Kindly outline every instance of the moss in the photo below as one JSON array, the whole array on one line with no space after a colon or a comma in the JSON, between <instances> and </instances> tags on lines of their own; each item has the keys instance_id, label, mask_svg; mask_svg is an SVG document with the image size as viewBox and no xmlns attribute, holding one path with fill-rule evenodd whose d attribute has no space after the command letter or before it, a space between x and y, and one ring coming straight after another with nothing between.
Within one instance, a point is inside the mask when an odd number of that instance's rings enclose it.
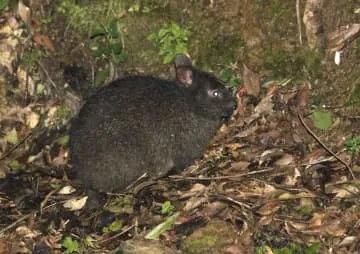
<instances>
[{"instance_id":1,"label":"moss","mask_svg":"<svg viewBox=\"0 0 360 254\"><path fill-rule=\"evenodd\" d=\"M237 235L237 233L231 224L215 219L208 223L205 227L198 230L188 237L183 244L182 249L184 253L194 254L207 253L207 252L214 253L221 253L222 249L226 246L234 242Z\"/></svg>"}]
</instances>

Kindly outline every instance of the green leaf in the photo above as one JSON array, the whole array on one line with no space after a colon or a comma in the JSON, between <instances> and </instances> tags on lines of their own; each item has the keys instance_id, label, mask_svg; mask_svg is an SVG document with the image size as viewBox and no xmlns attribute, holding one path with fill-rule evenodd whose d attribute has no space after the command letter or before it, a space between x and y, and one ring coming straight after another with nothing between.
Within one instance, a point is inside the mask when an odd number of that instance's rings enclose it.
<instances>
[{"instance_id":1,"label":"green leaf","mask_svg":"<svg viewBox=\"0 0 360 254\"><path fill-rule=\"evenodd\" d=\"M165 201L167 202L164 202L161 209L161 213L164 214L170 214L174 211L175 207L172 205L170 201Z\"/></svg>"},{"instance_id":2,"label":"green leaf","mask_svg":"<svg viewBox=\"0 0 360 254\"><path fill-rule=\"evenodd\" d=\"M112 222L108 227L104 227L102 231L104 232L102 233L107 233L111 232L118 231L122 228L123 224L122 226L122 221L117 220L117 221Z\"/></svg>"},{"instance_id":3,"label":"green leaf","mask_svg":"<svg viewBox=\"0 0 360 254\"><path fill-rule=\"evenodd\" d=\"M17 144L18 142L18 134L15 128L12 129L12 130L6 133L4 140L8 143L13 144Z\"/></svg>"},{"instance_id":4,"label":"green leaf","mask_svg":"<svg viewBox=\"0 0 360 254\"><path fill-rule=\"evenodd\" d=\"M6 0L0 0L0 11L4 10L8 5L8 1Z\"/></svg>"},{"instance_id":5,"label":"green leaf","mask_svg":"<svg viewBox=\"0 0 360 254\"><path fill-rule=\"evenodd\" d=\"M122 52L122 48L123 50L121 43L114 43L112 46L112 50L115 55L120 55Z\"/></svg>"},{"instance_id":6,"label":"green leaf","mask_svg":"<svg viewBox=\"0 0 360 254\"><path fill-rule=\"evenodd\" d=\"M173 215L167 218L167 220L162 223L158 225L145 236L146 239L151 239L153 240L158 239L159 236L172 228L176 220L180 215L180 212L178 212Z\"/></svg>"},{"instance_id":7,"label":"green leaf","mask_svg":"<svg viewBox=\"0 0 360 254\"><path fill-rule=\"evenodd\" d=\"M118 58L120 63L124 63L125 62L127 58L126 54L122 52L123 53L119 54Z\"/></svg>"},{"instance_id":8,"label":"green leaf","mask_svg":"<svg viewBox=\"0 0 360 254\"><path fill-rule=\"evenodd\" d=\"M220 76L220 80L224 82L228 82L233 74L233 70L229 68L224 69L222 72L221 70Z\"/></svg>"},{"instance_id":9,"label":"green leaf","mask_svg":"<svg viewBox=\"0 0 360 254\"><path fill-rule=\"evenodd\" d=\"M78 254L79 250L79 246L77 241L72 239L71 237L67 236L64 240L62 246L66 249L65 252L67 254L71 254L77 252Z\"/></svg>"},{"instance_id":10,"label":"green leaf","mask_svg":"<svg viewBox=\"0 0 360 254\"><path fill-rule=\"evenodd\" d=\"M154 33L150 33L147 37L147 40L153 41L156 40L157 36L157 34L153 32Z\"/></svg>"},{"instance_id":11,"label":"green leaf","mask_svg":"<svg viewBox=\"0 0 360 254\"><path fill-rule=\"evenodd\" d=\"M56 141L56 143L63 146L67 146L69 141L69 135L64 135L66 136L59 137Z\"/></svg>"},{"instance_id":12,"label":"green leaf","mask_svg":"<svg viewBox=\"0 0 360 254\"><path fill-rule=\"evenodd\" d=\"M140 8L140 5L139 4L135 4L131 6L128 10L130 12L139 12Z\"/></svg>"},{"instance_id":13,"label":"green leaf","mask_svg":"<svg viewBox=\"0 0 360 254\"><path fill-rule=\"evenodd\" d=\"M16 160L12 160L9 164L10 168L14 171L18 171L23 170L25 169L25 165Z\"/></svg>"},{"instance_id":14,"label":"green leaf","mask_svg":"<svg viewBox=\"0 0 360 254\"><path fill-rule=\"evenodd\" d=\"M109 77L110 73L110 72L107 68L106 70L98 71L96 75L95 81L95 85L98 86L104 83L107 78Z\"/></svg>"},{"instance_id":15,"label":"green leaf","mask_svg":"<svg viewBox=\"0 0 360 254\"><path fill-rule=\"evenodd\" d=\"M348 149L352 152L355 153L360 151L360 136L357 136L353 138L348 140L345 142L345 146L349 148Z\"/></svg>"},{"instance_id":16,"label":"green leaf","mask_svg":"<svg viewBox=\"0 0 360 254\"><path fill-rule=\"evenodd\" d=\"M171 53L167 54L164 58L163 63L166 64L170 63L175 57L177 55L173 53Z\"/></svg>"},{"instance_id":17,"label":"green leaf","mask_svg":"<svg viewBox=\"0 0 360 254\"><path fill-rule=\"evenodd\" d=\"M326 130L331 126L332 122L332 120L331 113L328 112L316 111L312 113L312 119L315 126L316 127L322 130Z\"/></svg>"},{"instance_id":18,"label":"green leaf","mask_svg":"<svg viewBox=\"0 0 360 254\"><path fill-rule=\"evenodd\" d=\"M105 29L98 29L94 30L90 35L90 38L93 39L94 39L101 36L105 36L106 32L106 31L103 30Z\"/></svg>"},{"instance_id":19,"label":"green leaf","mask_svg":"<svg viewBox=\"0 0 360 254\"><path fill-rule=\"evenodd\" d=\"M121 34L120 35L120 30L119 23L115 21L114 21L110 23L109 28L109 33L111 37L117 39L115 38L119 38Z\"/></svg>"},{"instance_id":20,"label":"green leaf","mask_svg":"<svg viewBox=\"0 0 360 254\"><path fill-rule=\"evenodd\" d=\"M40 83L40 85L39 83L36 87L36 94L39 96L45 94L45 87L44 85Z\"/></svg>"},{"instance_id":21,"label":"green leaf","mask_svg":"<svg viewBox=\"0 0 360 254\"><path fill-rule=\"evenodd\" d=\"M305 254L314 254L318 253L318 251L320 247L320 243L318 242L316 243L314 243L305 250Z\"/></svg>"}]
</instances>

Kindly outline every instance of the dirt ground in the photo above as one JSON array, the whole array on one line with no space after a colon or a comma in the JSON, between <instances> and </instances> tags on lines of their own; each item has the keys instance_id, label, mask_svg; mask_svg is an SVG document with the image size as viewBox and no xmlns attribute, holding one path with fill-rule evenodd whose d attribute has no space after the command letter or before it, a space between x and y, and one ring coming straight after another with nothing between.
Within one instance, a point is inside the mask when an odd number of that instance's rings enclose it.
<instances>
[{"instance_id":1,"label":"dirt ground","mask_svg":"<svg viewBox=\"0 0 360 254\"><path fill-rule=\"evenodd\" d=\"M0 253L281 253L360 253L360 184L360 137L359 105L360 97L360 31L335 52L328 36L360 24L360 4L357 0L341 1L325 1L321 9L321 32L326 40L322 48L311 49L303 17L306 1L251 1L247 0L175 1L171 0L145 1L140 5L130 1L47 1L10 1L1 12L0 29ZM67 134L71 118L76 115L86 97L112 80L133 74L151 75L168 79L175 78L172 63L163 64L164 56L159 54L159 43L149 40L148 35L172 23L192 32L186 44L188 53L198 68L214 73L229 84L237 98L238 106L228 123L222 127L203 156L181 174L153 181L149 179L136 185L127 193L107 195L106 207L91 212L83 210L85 192L70 176L71 166L68 160ZM100 35L93 33L99 22L106 28L110 15L119 24L120 36L106 37L112 28ZM104 38L121 46L121 50L97 55L94 46L104 45ZM335 54L340 54L340 62L335 63ZM359 140L350 146L347 140ZM298 17L295 3L299 2Z\"/></svg>"}]
</instances>

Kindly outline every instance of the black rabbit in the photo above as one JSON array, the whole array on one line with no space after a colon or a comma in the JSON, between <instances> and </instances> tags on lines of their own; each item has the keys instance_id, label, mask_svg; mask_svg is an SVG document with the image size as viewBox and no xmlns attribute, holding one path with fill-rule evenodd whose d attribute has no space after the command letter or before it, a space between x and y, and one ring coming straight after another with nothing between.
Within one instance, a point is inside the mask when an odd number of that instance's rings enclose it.
<instances>
[{"instance_id":1,"label":"black rabbit","mask_svg":"<svg viewBox=\"0 0 360 254\"><path fill-rule=\"evenodd\" d=\"M193 67L188 57L184 55L178 55L175 59L175 64L177 79L173 82L147 76L134 76L114 81L107 86L100 89L88 99L72 123L70 134L70 158L78 177L86 188L102 192L122 190L135 180L146 172L150 175L156 177L162 176L172 169L178 170L186 168L196 159L200 157L217 130L222 120L230 115L235 105L235 100L229 91L211 74L200 71Z\"/></svg>"}]
</instances>

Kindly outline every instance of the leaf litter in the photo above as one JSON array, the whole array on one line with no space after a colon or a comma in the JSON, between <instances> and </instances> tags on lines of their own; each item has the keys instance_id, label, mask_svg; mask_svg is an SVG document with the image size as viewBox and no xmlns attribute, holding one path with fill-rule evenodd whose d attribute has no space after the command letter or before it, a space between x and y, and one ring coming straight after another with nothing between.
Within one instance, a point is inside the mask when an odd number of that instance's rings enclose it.
<instances>
[{"instance_id":1,"label":"leaf litter","mask_svg":"<svg viewBox=\"0 0 360 254\"><path fill-rule=\"evenodd\" d=\"M360 217L358 205L359 183L344 166L350 164L351 158L345 150L339 148L338 139L330 144L344 163L328 153L307 133L296 112L301 112L306 125L313 127L308 113L310 85L306 84L295 92L288 87L289 81L284 85L266 87L265 95L261 95L259 76L245 66L244 71L247 92L253 96L258 96L259 103L252 105L242 91L237 94L238 107L229 124L220 129L204 157L186 170L184 174L143 184L132 198L119 194L109 194L105 208L115 213L123 226L117 231L104 234L99 230L110 224L108 218L100 212L88 214L82 210L87 197L71 186L67 176L66 144L53 143L36 150L32 144L39 141L43 135L49 137L49 127L56 125L56 113L61 103L53 98L40 105L30 104L25 107L19 102L7 105L0 118L1 125L6 127L0 138L0 171L4 171L9 177L1 180L0 190L1 228L0 250L24 253L35 250L46 249L61 253L64 239L76 249L80 247L75 243L81 241L83 248L111 251L121 246L131 253L178 253L176 246L186 254L194 246L202 251L218 251L213 253L251 253L250 249L264 245L283 246L290 242L309 246L320 241L322 250L337 249L350 250L359 249L359 225ZM54 52L55 48L47 36L35 34L34 42ZM169 216L161 214L161 204L169 200L177 212ZM20 175L10 173L16 169L10 165L13 160L27 165ZM14 60L14 46L8 46L8 61ZM23 19L31 23L27 9L23 8ZM148 242L143 238L160 239L159 242ZM319 133L323 141L327 139L326 133ZM7 70L14 71L6 61ZM92 239L87 245L86 236ZM18 144L17 150L8 154ZM22 90L29 86L24 84ZM9 29L1 30L10 33ZM307 146L313 147L310 152ZM29 161L30 155L35 157Z\"/></svg>"}]
</instances>

